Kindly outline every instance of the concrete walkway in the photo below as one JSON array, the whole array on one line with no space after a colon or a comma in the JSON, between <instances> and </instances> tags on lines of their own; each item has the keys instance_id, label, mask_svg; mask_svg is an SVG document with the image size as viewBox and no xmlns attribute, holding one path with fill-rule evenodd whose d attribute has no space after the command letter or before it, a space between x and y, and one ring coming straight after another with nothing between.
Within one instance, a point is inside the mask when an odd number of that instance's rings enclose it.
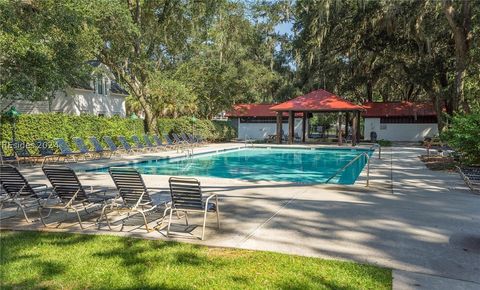
<instances>
[{"instance_id":1,"label":"concrete walkway","mask_svg":"<svg viewBox=\"0 0 480 290\"><path fill-rule=\"evenodd\" d=\"M222 229L216 231L213 217L207 225L206 241L202 242L193 237L201 231L193 226L185 227L181 221L175 221L174 229L182 233L176 240L215 246L273 251L300 255L348 260L372 264L394 269L394 289L480 289L480 196L470 192L456 173L430 172L416 157L425 151L414 147L383 148L383 159L378 159L376 153L371 160L371 187L365 187L365 169L355 186L307 185L273 182L250 182L238 180L199 177L207 193L215 192L221 195ZM73 218L54 231L62 231L126 235L156 239L166 239L164 230L147 234L135 220L122 232L110 232L102 225L100 231L93 225L83 232ZM81 180L88 184L113 187L113 183L107 174L79 173ZM39 223L27 224L18 217L2 221L1 228L14 228L43 230ZM167 194L167 176L144 176L147 185L161 188L163 194ZM37 182L46 181L37 168L23 170L30 180ZM201 150L216 150L220 148L240 146L236 144L217 144ZM200 223L199 217L192 217L191 224ZM77 166L93 166L91 161ZM93 216L88 220L93 222L98 216Z\"/></svg>"}]
</instances>

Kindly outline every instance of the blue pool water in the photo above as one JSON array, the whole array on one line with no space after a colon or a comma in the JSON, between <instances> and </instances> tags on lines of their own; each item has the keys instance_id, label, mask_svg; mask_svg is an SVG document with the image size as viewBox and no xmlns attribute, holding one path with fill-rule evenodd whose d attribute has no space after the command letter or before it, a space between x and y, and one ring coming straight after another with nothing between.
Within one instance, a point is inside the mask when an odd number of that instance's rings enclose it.
<instances>
[{"instance_id":1,"label":"blue pool water","mask_svg":"<svg viewBox=\"0 0 480 290\"><path fill-rule=\"evenodd\" d=\"M243 149L224 151L217 153L198 155L191 158L179 158L148 161L126 165L135 168L144 174L179 176L202 176L239 179L255 181L265 180L270 181L280 181L313 184L314 183L324 183L341 168L363 152L367 152L370 156L373 151L358 149L311 149L245 148ZM362 156L328 183L347 184L353 184L366 164L366 158ZM90 171L107 172L109 168L103 168Z\"/></svg>"}]
</instances>

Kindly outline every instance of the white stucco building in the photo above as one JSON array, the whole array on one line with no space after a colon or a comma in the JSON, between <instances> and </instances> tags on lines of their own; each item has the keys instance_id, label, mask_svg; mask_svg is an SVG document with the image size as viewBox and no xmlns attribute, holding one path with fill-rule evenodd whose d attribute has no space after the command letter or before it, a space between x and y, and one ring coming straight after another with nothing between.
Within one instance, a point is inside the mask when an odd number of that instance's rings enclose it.
<instances>
[{"instance_id":1,"label":"white stucco building","mask_svg":"<svg viewBox=\"0 0 480 290\"><path fill-rule=\"evenodd\" d=\"M422 141L427 137L431 137L438 135L437 116L433 104L429 103L395 102L385 102L385 103L370 102L363 104L365 111L363 114L364 120L364 139L369 140L372 132L377 133L377 140L402 141Z\"/></svg>"},{"instance_id":2,"label":"white stucco building","mask_svg":"<svg viewBox=\"0 0 480 290\"><path fill-rule=\"evenodd\" d=\"M84 114L91 114L101 116L110 116L117 115L122 117L126 117L125 99L129 94L116 82L114 77L106 66L97 61L92 61L89 63L93 68L92 76L91 80L85 83L79 83L72 87L65 88L64 90L55 92L53 99L49 100L32 101L20 100L2 100L0 110L3 111L14 105L18 111L22 113L29 113L33 114L37 113L58 112L77 115Z\"/></svg>"},{"instance_id":3,"label":"white stucco building","mask_svg":"<svg viewBox=\"0 0 480 290\"><path fill-rule=\"evenodd\" d=\"M249 139L258 140L263 140L267 139L271 136L276 134L276 112L269 109L276 104L237 104L231 111L226 113L226 115L230 121L233 127L237 129L238 134L237 138L241 140ZM295 131L298 139L303 134L302 127L302 119L301 114L295 115ZM288 115L284 114L282 122L282 126L284 134L287 134L288 130Z\"/></svg>"}]
</instances>

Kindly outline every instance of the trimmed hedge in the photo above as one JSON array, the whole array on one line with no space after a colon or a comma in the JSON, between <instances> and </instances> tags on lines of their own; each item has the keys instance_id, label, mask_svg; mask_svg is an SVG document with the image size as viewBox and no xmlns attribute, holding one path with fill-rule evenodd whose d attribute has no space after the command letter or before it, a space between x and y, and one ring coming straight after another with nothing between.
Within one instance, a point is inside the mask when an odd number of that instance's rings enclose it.
<instances>
[{"instance_id":1,"label":"trimmed hedge","mask_svg":"<svg viewBox=\"0 0 480 290\"><path fill-rule=\"evenodd\" d=\"M219 121L203 120L197 119L194 123L190 117L181 117L174 119L166 119L168 118L159 119L157 124L159 132L163 134L180 133L191 133L202 136L202 138L206 139L213 142L226 141L230 141L236 137L236 132L234 128L227 122L223 121Z\"/></svg>"},{"instance_id":2,"label":"trimmed hedge","mask_svg":"<svg viewBox=\"0 0 480 290\"><path fill-rule=\"evenodd\" d=\"M112 117L102 117L91 115L83 115L79 116L66 114L52 113L47 113L43 114L21 114L16 123L16 140L20 140L32 144L36 140L42 139L52 141L56 138L64 138L73 148L77 148L73 144L72 137L82 137L88 146L90 143L87 138L91 136L96 136L103 143L102 136L113 136L123 135L129 138L134 134L144 134L143 120L133 120L116 116ZM10 121L6 117L2 117L0 126L1 130L0 139L2 141L10 142L12 138L12 126Z\"/></svg>"},{"instance_id":3,"label":"trimmed hedge","mask_svg":"<svg viewBox=\"0 0 480 290\"><path fill-rule=\"evenodd\" d=\"M16 140L20 140L32 144L36 140L42 139L52 141L56 138L62 138L69 142L72 149L77 147L73 145L72 137L80 137L84 139L86 144L90 146L90 142L87 138L91 136L95 136L103 143L102 137L107 135L113 137L120 135L126 136L128 139L135 134L140 135L144 134L143 120L139 119L133 120L116 116L112 117L102 117L91 115L83 115L79 116L73 115L54 113L48 113L44 114L21 114L16 123ZM195 134L201 136L210 141L228 141L235 137L235 130L226 122L203 120L196 120L194 127L190 118L186 117L174 119L159 119L158 124L160 133L192 133L193 129ZM12 127L11 123L4 115L1 119L0 130L0 141L5 142L10 142L12 138ZM5 151L9 152L10 150L4 146Z\"/></svg>"}]
</instances>

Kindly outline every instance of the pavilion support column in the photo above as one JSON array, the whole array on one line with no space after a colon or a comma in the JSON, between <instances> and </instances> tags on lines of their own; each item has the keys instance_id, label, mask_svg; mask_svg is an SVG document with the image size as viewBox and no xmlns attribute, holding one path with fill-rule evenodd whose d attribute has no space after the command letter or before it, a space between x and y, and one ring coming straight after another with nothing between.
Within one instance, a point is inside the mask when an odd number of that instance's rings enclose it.
<instances>
[{"instance_id":1,"label":"pavilion support column","mask_svg":"<svg viewBox=\"0 0 480 290\"><path fill-rule=\"evenodd\" d=\"M356 145L358 141L357 136L357 123L359 122L358 118L358 114L354 113L353 119L352 122L352 146L356 146Z\"/></svg>"},{"instance_id":2,"label":"pavilion support column","mask_svg":"<svg viewBox=\"0 0 480 290\"><path fill-rule=\"evenodd\" d=\"M293 111L289 111L288 121L289 125L288 143L289 144L293 144L294 138L294 113Z\"/></svg>"},{"instance_id":3,"label":"pavilion support column","mask_svg":"<svg viewBox=\"0 0 480 290\"><path fill-rule=\"evenodd\" d=\"M356 129L357 139L357 143L359 143L361 139L360 125L361 117L361 113L359 110L357 113L356 111L357 120Z\"/></svg>"},{"instance_id":4,"label":"pavilion support column","mask_svg":"<svg viewBox=\"0 0 480 290\"><path fill-rule=\"evenodd\" d=\"M343 142L342 133L341 127L342 129L342 114L340 113L339 112L337 116L338 130L338 146L342 146Z\"/></svg>"},{"instance_id":5,"label":"pavilion support column","mask_svg":"<svg viewBox=\"0 0 480 290\"><path fill-rule=\"evenodd\" d=\"M347 139L349 135L349 126L350 118L350 114L351 113L347 112L345 114L345 135Z\"/></svg>"},{"instance_id":6,"label":"pavilion support column","mask_svg":"<svg viewBox=\"0 0 480 290\"><path fill-rule=\"evenodd\" d=\"M303 112L302 125L302 143L305 143L306 139L306 133L307 123L306 125L307 121L307 112Z\"/></svg>"},{"instance_id":7,"label":"pavilion support column","mask_svg":"<svg viewBox=\"0 0 480 290\"><path fill-rule=\"evenodd\" d=\"M282 142L282 112L277 112L276 119L276 142L277 144L281 144Z\"/></svg>"}]
</instances>

